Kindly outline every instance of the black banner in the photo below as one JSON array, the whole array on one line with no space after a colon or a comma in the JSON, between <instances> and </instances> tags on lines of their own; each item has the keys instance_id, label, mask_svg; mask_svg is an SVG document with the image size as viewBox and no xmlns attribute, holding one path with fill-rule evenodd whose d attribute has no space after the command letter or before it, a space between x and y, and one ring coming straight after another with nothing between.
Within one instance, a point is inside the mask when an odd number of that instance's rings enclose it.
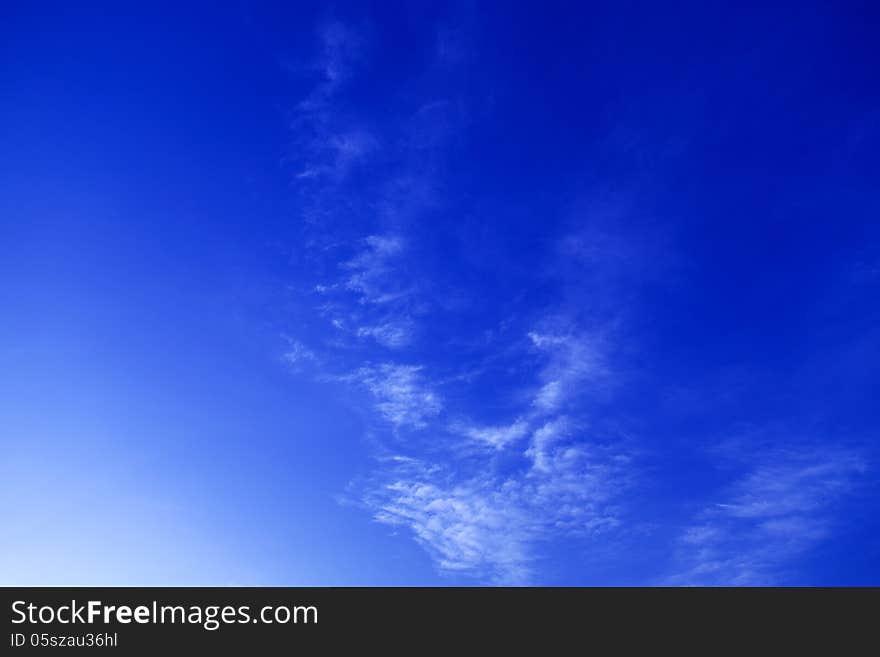
<instances>
[{"instance_id":1,"label":"black banner","mask_svg":"<svg viewBox=\"0 0 880 657\"><path fill-rule=\"evenodd\" d=\"M444 651L465 652L477 642L483 646L528 648L542 653L600 648L689 647L759 649L771 643L783 648L798 643L835 650L848 643L872 646L880 589L736 589L436 588L7 588L2 590L4 627L3 654L15 655L50 650L102 652L127 655L195 651L272 651L394 649L412 653Z\"/></svg>"}]
</instances>

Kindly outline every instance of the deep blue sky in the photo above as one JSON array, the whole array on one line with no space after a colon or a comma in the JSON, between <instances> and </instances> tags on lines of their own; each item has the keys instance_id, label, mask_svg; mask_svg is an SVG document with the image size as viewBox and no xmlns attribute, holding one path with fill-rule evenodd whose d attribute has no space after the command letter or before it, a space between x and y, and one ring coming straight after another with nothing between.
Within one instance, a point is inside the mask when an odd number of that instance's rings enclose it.
<instances>
[{"instance_id":1,"label":"deep blue sky","mask_svg":"<svg viewBox=\"0 0 880 657\"><path fill-rule=\"evenodd\" d=\"M802 3L749 7L712 3L372 3L97 4L5 3L0 16L0 315L0 584L414 585L419 584L880 584L878 433L880 429L880 61L878 12L867 3Z\"/></svg>"}]
</instances>

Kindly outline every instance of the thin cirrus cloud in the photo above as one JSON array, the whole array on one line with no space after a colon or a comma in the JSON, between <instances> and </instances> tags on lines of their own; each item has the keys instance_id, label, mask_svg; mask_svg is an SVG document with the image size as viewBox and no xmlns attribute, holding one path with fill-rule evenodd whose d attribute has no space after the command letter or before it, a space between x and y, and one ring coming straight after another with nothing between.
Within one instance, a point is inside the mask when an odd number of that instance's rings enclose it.
<instances>
[{"instance_id":1,"label":"thin cirrus cloud","mask_svg":"<svg viewBox=\"0 0 880 657\"><path fill-rule=\"evenodd\" d=\"M395 259L404 251L404 241L399 235L370 235L363 239L364 248L350 260L341 264L348 273L344 285L349 290L357 294L359 303L378 304L387 304L400 300L409 293L408 288L400 283L400 279L395 270Z\"/></svg>"},{"instance_id":2,"label":"thin cirrus cloud","mask_svg":"<svg viewBox=\"0 0 880 657\"><path fill-rule=\"evenodd\" d=\"M413 332L413 325L411 321L405 318L399 318L377 325L357 327L357 336L365 338L371 338L383 346L394 349L406 347L411 341Z\"/></svg>"},{"instance_id":3,"label":"thin cirrus cloud","mask_svg":"<svg viewBox=\"0 0 880 657\"><path fill-rule=\"evenodd\" d=\"M375 343L389 349L398 350L407 346L413 341L417 328L412 316L412 304L413 290L411 281L402 282L396 273L397 263L405 249L405 243L399 235L370 235L356 241L357 247L355 254L334 264L334 280L315 284L311 290L321 298L320 310L333 327L347 337Z\"/></svg>"},{"instance_id":4,"label":"thin cirrus cloud","mask_svg":"<svg viewBox=\"0 0 880 657\"><path fill-rule=\"evenodd\" d=\"M365 46L365 40L362 33L350 26L338 21L329 21L318 28L318 37L320 54L308 68L318 72L322 79L297 106L300 114L310 114L324 111L342 85L350 78L358 60L362 56Z\"/></svg>"},{"instance_id":5,"label":"thin cirrus cloud","mask_svg":"<svg viewBox=\"0 0 880 657\"><path fill-rule=\"evenodd\" d=\"M336 98L356 69L366 47L366 41L360 32L338 21L332 21L323 25L318 32L321 55L306 69L319 72L321 80L304 99L297 104L292 124L298 148L297 167L293 176L302 183L311 181L317 184L341 184L356 165L364 161L378 146L376 137L361 125L353 125L336 112Z\"/></svg>"},{"instance_id":6,"label":"thin cirrus cloud","mask_svg":"<svg viewBox=\"0 0 880 657\"><path fill-rule=\"evenodd\" d=\"M521 584L528 581L531 575L531 556L528 544L532 530L529 519L518 499L520 492L489 478L479 478L450 485L434 483L424 477L396 479L369 492L367 502L374 512L374 518L380 523L408 528L417 542L425 548L440 569L447 572L464 572L498 584Z\"/></svg>"},{"instance_id":7,"label":"thin cirrus cloud","mask_svg":"<svg viewBox=\"0 0 880 657\"><path fill-rule=\"evenodd\" d=\"M319 379L360 391L356 403L368 412L374 465L353 490L354 502L378 522L416 540L442 574L500 584L525 584L546 581L543 566L550 545L565 544L576 556L635 534L646 525L644 516L637 520L645 481L642 459L664 447L623 434L627 414L606 403L601 410L614 418L603 424L596 409L624 385L619 326L635 303L638 282L658 278L652 244L663 242L623 222L630 205L588 204L575 220L547 224L548 249L530 249L522 268L536 280L560 293L526 307L485 302L480 327L455 315L484 302L469 300L468 283L487 274L499 245L480 241L485 234L503 243L502 233L432 224L442 203L446 151L467 122L462 98L405 98L409 103L384 131L366 130L359 124L357 106L346 99L346 85L354 76L365 42L348 26L321 32L320 81L298 108L293 130L302 150L295 172L307 234L303 242L313 270L303 272L317 329L296 337L286 360L309 368ZM795 456L782 452L750 454L741 477L684 526L671 528L677 537L663 548L678 567L663 583L708 584L771 582L830 531L833 505L848 496L864 464L855 453L827 450ZM453 262L467 269L487 255L490 266L445 277L436 264L425 264L425 236L444 239L466 254ZM446 75L456 64L447 56L438 68Z\"/></svg>"},{"instance_id":8,"label":"thin cirrus cloud","mask_svg":"<svg viewBox=\"0 0 880 657\"><path fill-rule=\"evenodd\" d=\"M430 388L423 378L421 366L383 363L378 365L365 365L342 379L364 387L371 395L379 414L396 428L407 428L419 430L427 427L430 419L440 414L443 407L442 398Z\"/></svg>"},{"instance_id":9,"label":"thin cirrus cloud","mask_svg":"<svg viewBox=\"0 0 880 657\"><path fill-rule=\"evenodd\" d=\"M534 407L542 412L552 412L558 410L588 382L597 382L608 375L603 359L603 354L597 339L591 336L581 335L559 335L539 333L532 331L527 335L536 348L547 353L550 357L541 374L543 381L533 400Z\"/></svg>"},{"instance_id":10,"label":"thin cirrus cloud","mask_svg":"<svg viewBox=\"0 0 880 657\"><path fill-rule=\"evenodd\" d=\"M760 456L760 461L731 485L723 499L705 508L695 523L684 530L678 540L678 558L682 569L668 579L669 583L711 585L768 585L785 581L787 565L829 534L834 526L833 510L855 488L867 465L858 454L850 451L825 449L790 452L772 452Z\"/></svg>"},{"instance_id":11,"label":"thin cirrus cloud","mask_svg":"<svg viewBox=\"0 0 880 657\"><path fill-rule=\"evenodd\" d=\"M415 103L403 138L352 137L360 128L338 122L334 105L342 97L354 63L350 55L361 41L339 26L322 34L324 78L299 107L300 120L293 124L307 157L298 175L306 199L304 215L314 231L312 241L333 277L311 284L316 314L326 322L326 334L347 337L342 350L325 357L338 343L319 336L309 347L305 338L293 342L286 359L293 363L321 364L318 377L362 390L374 416L388 431L377 466L358 496L360 504L380 523L405 529L429 553L439 571L502 584L528 584L538 575L542 544L554 537L594 538L621 525L620 499L631 478L631 458L622 447L595 444L583 424L569 417L587 384L609 376L601 342L567 321L565 330L533 330L514 338L515 371L537 357L541 363L529 377L533 394L522 396L519 384L497 393L517 405L510 423L480 422L480 410L460 406L471 377L457 375L475 370L475 363L467 359L438 364L418 338L425 328L440 328L423 285L403 227L437 205L433 192L445 141L453 133L447 120L437 123L438 113L453 121L460 103L432 100ZM345 187L350 168L394 142L402 144L398 152L382 151L382 161L398 161L397 166L376 169L372 195L355 202L378 211L378 217L396 227L339 238L332 233L359 193ZM536 320L535 326L558 328L555 316ZM349 245L349 256L337 255L337 244ZM462 449L461 438L483 450ZM346 371L330 371L327 362ZM473 418L466 422L449 417Z\"/></svg>"},{"instance_id":12,"label":"thin cirrus cloud","mask_svg":"<svg viewBox=\"0 0 880 657\"><path fill-rule=\"evenodd\" d=\"M313 363L316 359L314 352L299 341L294 339L288 339L288 348L283 355L283 359L290 365L294 367L299 367L307 363Z\"/></svg>"},{"instance_id":13,"label":"thin cirrus cloud","mask_svg":"<svg viewBox=\"0 0 880 657\"><path fill-rule=\"evenodd\" d=\"M509 444L522 438L527 434L529 427L528 422L522 419L517 419L512 424L491 426L479 425L470 425L462 423L456 423L450 429L455 433L460 434L474 441L487 445L496 449L502 449Z\"/></svg>"},{"instance_id":14,"label":"thin cirrus cloud","mask_svg":"<svg viewBox=\"0 0 880 657\"><path fill-rule=\"evenodd\" d=\"M376 147L375 138L368 132L361 130L356 130L349 133L317 136L311 144L313 156L294 176L299 180L327 176L335 180L342 180L357 163L362 160Z\"/></svg>"},{"instance_id":15,"label":"thin cirrus cloud","mask_svg":"<svg viewBox=\"0 0 880 657\"><path fill-rule=\"evenodd\" d=\"M420 462L405 461L402 466L381 472L384 481L369 487L365 501L378 522L408 528L414 537L431 555L441 571L468 575L494 584L521 585L533 582L540 559L536 545L553 537L596 537L617 527L620 522L614 507L616 493L624 487L627 476L626 461L619 456L595 453L572 441L554 446L541 445L539 467L527 464L520 470L503 474L487 471L481 466L473 475L462 475L462 464L426 467Z\"/></svg>"},{"instance_id":16,"label":"thin cirrus cloud","mask_svg":"<svg viewBox=\"0 0 880 657\"><path fill-rule=\"evenodd\" d=\"M363 502L378 522L407 529L428 552L442 572L466 575L497 584L525 584L533 581L540 558L539 544L554 537L592 539L615 530L621 523L620 500L633 479L632 456L622 449L591 442L587 431L565 415L538 415L531 411L532 417L518 419L508 425L452 425L449 431L491 448L489 453L458 452L456 441L449 437L446 446L434 444L430 454L415 458L398 454L396 460L385 460L364 493ZM444 436L442 417L445 409L438 395L429 389L421 367L389 364L364 366L347 379L369 389L377 412L396 431L432 432ZM496 458L519 458L514 468L497 468Z\"/></svg>"}]
</instances>

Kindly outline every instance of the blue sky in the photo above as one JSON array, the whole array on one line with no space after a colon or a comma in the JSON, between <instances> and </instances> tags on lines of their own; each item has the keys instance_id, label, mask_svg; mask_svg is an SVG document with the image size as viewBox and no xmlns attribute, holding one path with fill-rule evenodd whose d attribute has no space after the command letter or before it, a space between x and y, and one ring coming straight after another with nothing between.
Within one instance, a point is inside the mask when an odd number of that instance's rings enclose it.
<instances>
[{"instance_id":1,"label":"blue sky","mask_svg":"<svg viewBox=\"0 0 880 657\"><path fill-rule=\"evenodd\" d=\"M4 5L0 97L0 373L0 584L414 585L880 584L878 458L880 346L880 97L875 10L854 4L802 3L747 8L713 3L379 3L187 4Z\"/></svg>"}]
</instances>

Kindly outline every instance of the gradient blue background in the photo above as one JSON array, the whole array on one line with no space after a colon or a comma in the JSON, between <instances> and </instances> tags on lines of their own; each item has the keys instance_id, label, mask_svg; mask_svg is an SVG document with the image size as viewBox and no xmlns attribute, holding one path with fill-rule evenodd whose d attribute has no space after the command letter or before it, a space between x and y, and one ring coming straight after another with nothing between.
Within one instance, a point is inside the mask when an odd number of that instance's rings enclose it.
<instances>
[{"instance_id":1,"label":"gradient blue background","mask_svg":"<svg viewBox=\"0 0 880 657\"><path fill-rule=\"evenodd\" d=\"M377 2L356 4L140 4L4 3L0 33L0 584L386 585L482 583L599 584L685 583L697 556L682 553L681 535L730 497L741 500L752 473L809 451L808 468L834 462L832 480L790 484L808 497L778 555L761 555L757 579L719 578L708 583L880 584L880 532L876 468L880 379L880 92L877 11L868 3L809 3L748 7L711 3L465 3L443 6ZM505 363L467 389L443 390L445 420L427 431L455 433L459 415L493 426L510 421L538 365L523 336L563 314L569 333L611 332L614 383L570 412L625 438L636 464L617 503L623 534L590 538L526 529L528 576L505 580L493 549L450 570L405 527L374 521L367 496L383 432L399 438L363 396L335 378L402 355L363 343L332 358L333 374L290 368L283 358L292 340L319 355L330 332L306 292L328 272L344 271L366 236L394 233L413 248L399 279L419 279L432 310L407 305L405 316L420 325L404 356L439 381L502 353ZM328 101L335 122L356 122L377 137L375 160L330 172L327 183L296 176L322 155L303 146L301 104L321 83L321 29L342 24L355 43L346 88ZM393 150L395 130L438 98L450 108L425 137L432 145ZM625 253L600 267L566 264L557 245L598 225L598 252ZM731 537L713 547L729 566L761 540L739 517L717 521ZM382 190L386 180L429 178L431 193L416 209ZM505 322L518 337L502 344L455 343L494 330ZM320 240L347 243L345 254L302 255ZM316 204L325 214L326 230L302 218ZM374 219L369 211L397 202L393 219ZM459 472L455 456L439 455L449 472Z\"/></svg>"}]
</instances>

